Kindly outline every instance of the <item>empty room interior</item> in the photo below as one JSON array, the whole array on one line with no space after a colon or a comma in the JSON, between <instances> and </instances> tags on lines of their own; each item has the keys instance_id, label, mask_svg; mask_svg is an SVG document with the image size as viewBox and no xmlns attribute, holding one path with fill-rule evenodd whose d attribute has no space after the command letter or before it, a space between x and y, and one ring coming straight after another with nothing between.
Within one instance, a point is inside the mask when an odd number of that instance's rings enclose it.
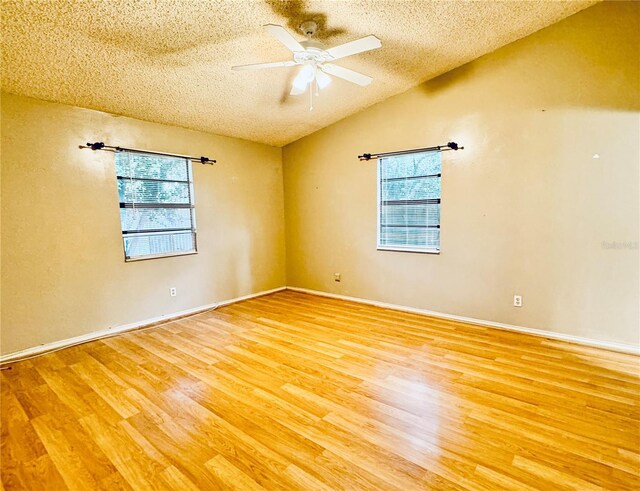
<instances>
[{"instance_id":1,"label":"empty room interior","mask_svg":"<svg viewBox=\"0 0 640 491\"><path fill-rule=\"evenodd\" d=\"M0 490L82 490L638 490L640 479L640 1L225 0L2 0L1 187Z\"/></svg>"}]
</instances>

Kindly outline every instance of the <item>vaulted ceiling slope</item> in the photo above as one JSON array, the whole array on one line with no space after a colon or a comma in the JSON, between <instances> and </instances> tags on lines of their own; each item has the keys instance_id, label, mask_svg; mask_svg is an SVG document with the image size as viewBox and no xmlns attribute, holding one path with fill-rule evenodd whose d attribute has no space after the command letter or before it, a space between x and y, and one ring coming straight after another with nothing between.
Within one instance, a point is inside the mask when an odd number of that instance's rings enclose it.
<instances>
[{"instance_id":1,"label":"vaulted ceiling slope","mask_svg":"<svg viewBox=\"0 0 640 491\"><path fill-rule=\"evenodd\" d=\"M67 104L281 146L569 16L597 1L489 1L475 2L411 0L321 0L317 1L285 0L2 0L2 85L4 91ZM229 68L233 65L290 59L290 53L260 27L268 23L280 24L292 30L309 18L320 24L319 39L331 47L372 33L382 40L382 49L340 60L339 64L374 77L373 83L364 89L336 78L319 96L311 113L308 107L308 97L288 95L296 67L249 72L234 72Z\"/></svg>"}]
</instances>

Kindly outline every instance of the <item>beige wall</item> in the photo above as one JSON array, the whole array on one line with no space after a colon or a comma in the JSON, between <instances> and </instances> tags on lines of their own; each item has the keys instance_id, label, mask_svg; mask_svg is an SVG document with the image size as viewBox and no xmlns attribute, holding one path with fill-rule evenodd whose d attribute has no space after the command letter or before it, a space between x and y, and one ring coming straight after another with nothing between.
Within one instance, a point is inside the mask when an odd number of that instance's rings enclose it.
<instances>
[{"instance_id":1,"label":"beige wall","mask_svg":"<svg viewBox=\"0 0 640 491\"><path fill-rule=\"evenodd\" d=\"M107 328L122 325L285 285L285 263L281 152L279 148L106 114L74 107L43 102L2 93L2 354ZM195 255L124 263L121 241L117 190L112 153L78 149L78 144L97 140L118 145L217 158L217 166L193 165L199 253ZM169 287L177 287L178 297L169 296Z\"/></svg>"},{"instance_id":2,"label":"beige wall","mask_svg":"<svg viewBox=\"0 0 640 491\"><path fill-rule=\"evenodd\" d=\"M447 74L291 144L284 149L288 285L302 287L613 342L639 343L639 253L637 248L639 215L640 109L639 83L640 3L613 3L598 5ZM442 144L454 139L467 149L443 154L441 255L376 251L376 162L359 162L355 156L364 152L380 152ZM636 243L635 249L607 249L602 243ZM512 307L513 294L523 294L524 307ZM333 282L333 272L342 272L342 283Z\"/></svg>"}]
</instances>

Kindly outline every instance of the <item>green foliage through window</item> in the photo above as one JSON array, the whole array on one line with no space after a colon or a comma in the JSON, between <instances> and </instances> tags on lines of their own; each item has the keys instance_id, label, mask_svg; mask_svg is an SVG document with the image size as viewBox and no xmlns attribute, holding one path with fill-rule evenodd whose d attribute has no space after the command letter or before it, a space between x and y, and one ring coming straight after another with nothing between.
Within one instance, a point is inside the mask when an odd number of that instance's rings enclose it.
<instances>
[{"instance_id":1,"label":"green foliage through window","mask_svg":"<svg viewBox=\"0 0 640 491\"><path fill-rule=\"evenodd\" d=\"M117 152L115 156L115 164L118 186L122 232L126 259L130 259L196 252L196 236L191 163L188 159L127 152Z\"/></svg>"},{"instance_id":2,"label":"green foliage through window","mask_svg":"<svg viewBox=\"0 0 640 491\"><path fill-rule=\"evenodd\" d=\"M378 247L382 249L439 251L440 245L441 160L439 150L411 154L391 156L380 158L378 162L379 206L378 229Z\"/></svg>"}]
</instances>

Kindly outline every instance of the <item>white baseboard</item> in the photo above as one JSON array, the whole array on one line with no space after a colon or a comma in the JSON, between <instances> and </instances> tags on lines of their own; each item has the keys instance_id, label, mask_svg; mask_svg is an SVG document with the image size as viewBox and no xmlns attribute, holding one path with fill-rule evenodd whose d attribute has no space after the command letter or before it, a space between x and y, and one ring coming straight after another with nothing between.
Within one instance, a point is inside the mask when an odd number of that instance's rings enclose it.
<instances>
[{"instance_id":1,"label":"white baseboard","mask_svg":"<svg viewBox=\"0 0 640 491\"><path fill-rule=\"evenodd\" d=\"M37 346L0 356L1 364L26 358L43 353L103 338L118 333L123 333L161 322L168 321L214 308L281 291L286 289L316 295L361 303L389 309L402 311L491 327L513 331L595 347L639 355L640 347L623 343L609 342L565 334L484 320L387 303L371 300L297 287L286 286L277 288L177 312L86 334Z\"/></svg>"},{"instance_id":2,"label":"white baseboard","mask_svg":"<svg viewBox=\"0 0 640 491\"><path fill-rule=\"evenodd\" d=\"M287 286L288 290L344 300L376 306L389 309L402 311L441 318L451 320L518 332L552 339L566 341L583 345L611 350L621 352L640 355L640 346L622 343L605 341L582 337L561 333L496 322L421 309L386 303L357 297L353 297L297 287Z\"/></svg>"},{"instance_id":3,"label":"white baseboard","mask_svg":"<svg viewBox=\"0 0 640 491\"><path fill-rule=\"evenodd\" d=\"M132 323L89 333L75 337L44 344L4 355L0 356L0 363L5 363L19 360L43 353L83 343L100 339L118 333L122 333L137 329L164 321L168 321L218 307L220 307L245 300L281 291L287 288L283 286L278 288L259 292L219 302L201 306Z\"/></svg>"}]
</instances>

